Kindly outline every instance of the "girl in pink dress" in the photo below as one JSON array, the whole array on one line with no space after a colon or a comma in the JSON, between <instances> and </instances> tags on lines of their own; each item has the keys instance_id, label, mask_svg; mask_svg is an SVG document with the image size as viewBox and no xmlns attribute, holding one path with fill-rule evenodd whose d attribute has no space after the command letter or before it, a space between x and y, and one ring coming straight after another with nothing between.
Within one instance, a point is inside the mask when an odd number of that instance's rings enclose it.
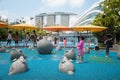
<instances>
[{"instance_id":1,"label":"girl in pink dress","mask_svg":"<svg viewBox=\"0 0 120 80\"><path fill-rule=\"evenodd\" d=\"M84 62L84 37L82 35L80 38L80 41L77 46L78 52L78 59L77 63L83 62L82 63ZM80 57L81 57L81 58L80 59Z\"/></svg>"},{"instance_id":2,"label":"girl in pink dress","mask_svg":"<svg viewBox=\"0 0 120 80\"><path fill-rule=\"evenodd\" d=\"M63 41L64 45L64 48L66 48L67 41L65 37Z\"/></svg>"}]
</instances>

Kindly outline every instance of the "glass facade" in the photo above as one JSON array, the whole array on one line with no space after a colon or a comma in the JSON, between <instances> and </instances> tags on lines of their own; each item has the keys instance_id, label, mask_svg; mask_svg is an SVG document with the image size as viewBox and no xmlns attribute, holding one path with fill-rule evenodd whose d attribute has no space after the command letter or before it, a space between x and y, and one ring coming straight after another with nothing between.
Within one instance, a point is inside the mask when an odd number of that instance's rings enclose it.
<instances>
[{"instance_id":1,"label":"glass facade","mask_svg":"<svg viewBox=\"0 0 120 80\"><path fill-rule=\"evenodd\" d=\"M101 11L101 7L98 5L104 0L100 0L100 1L96 3L82 15L73 25L73 26L77 26L80 25L78 26L85 25L89 25L95 18L98 13L104 14L103 13L103 11Z\"/></svg>"}]
</instances>

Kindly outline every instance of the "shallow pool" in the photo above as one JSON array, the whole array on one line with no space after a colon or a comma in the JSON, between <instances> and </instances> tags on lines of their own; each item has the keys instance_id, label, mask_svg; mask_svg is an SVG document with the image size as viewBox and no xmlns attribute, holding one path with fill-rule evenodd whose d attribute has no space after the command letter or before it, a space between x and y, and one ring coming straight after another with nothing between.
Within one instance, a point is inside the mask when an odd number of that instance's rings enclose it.
<instances>
[{"instance_id":1,"label":"shallow pool","mask_svg":"<svg viewBox=\"0 0 120 80\"><path fill-rule=\"evenodd\" d=\"M46 55L38 54L37 49L31 50L27 48L20 48L24 53L27 57L26 61L28 65L29 69L27 72L17 74L10 76L8 75L10 66L12 63L10 59L9 53L0 53L0 80L120 80L120 75L119 77L120 71L120 60L117 59L117 55L116 52L110 52L110 58L105 58L105 50L101 50L95 54L96 53L92 50L91 49L90 54L85 54L85 62L82 64L77 64L75 59L71 62L74 64L75 70L74 74L73 75L69 75L66 73L60 72L58 67L61 59L65 52L65 50L69 50L70 48L63 49L59 51L57 51L54 49L53 48L52 54ZM75 49L76 57L77 55L77 50Z\"/></svg>"}]
</instances>

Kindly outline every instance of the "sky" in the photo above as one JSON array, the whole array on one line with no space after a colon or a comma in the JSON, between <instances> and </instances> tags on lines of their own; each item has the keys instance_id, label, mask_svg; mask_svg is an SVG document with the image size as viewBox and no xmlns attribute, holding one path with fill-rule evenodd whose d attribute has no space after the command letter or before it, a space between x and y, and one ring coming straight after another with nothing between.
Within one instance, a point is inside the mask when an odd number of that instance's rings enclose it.
<instances>
[{"instance_id":1,"label":"sky","mask_svg":"<svg viewBox=\"0 0 120 80\"><path fill-rule=\"evenodd\" d=\"M29 18L31 17L35 18L35 16L41 13L47 13L62 12L68 12L77 14L75 17L74 15L70 21L71 23L73 20L77 20L77 18L78 18L95 3L99 1L100 0L0 0L0 17L1 15L2 19L4 19L8 18L10 22L14 21L18 19L24 18L27 22L28 23L30 23ZM34 24L34 20L33 23L31 24Z\"/></svg>"}]
</instances>

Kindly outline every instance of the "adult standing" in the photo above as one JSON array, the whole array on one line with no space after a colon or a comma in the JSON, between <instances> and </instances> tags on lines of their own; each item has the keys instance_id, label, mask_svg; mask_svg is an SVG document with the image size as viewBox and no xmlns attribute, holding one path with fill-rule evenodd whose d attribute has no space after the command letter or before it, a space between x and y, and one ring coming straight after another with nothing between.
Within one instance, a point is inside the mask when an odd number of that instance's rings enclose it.
<instances>
[{"instance_id":1,"label":"adult standing","mask_svg":"<svg viewBox=\"0 0 120 80\"><path fill-rule=\"evenodd\" d=\"M14 37L15 45L16 46L18 46L19 42L19 34L17 30Z\"/></svg>"},{"instance_id":2,"label":"adult standing","mask_svg":"<svg viewBox=\"0 0 120 80\"><path fill-rule=\"evenodd\" d=\"M112 38L109 38L109 36L107 36L105 41L106 49L106 57L109 57L109 50L111 46L111 42Z\"/></svg>"},{"instance_id":3,"label":"adult standing","mask_svg":"<svg viewBox=\"0 0 120 80\"><path fill-rule=\"evenodd\" d=\"M30 35L28 31L25 36L24 43L25 41L25 45L27 48L28 44L29 40L30 40Z\"/></svg>"}]
</instances>

